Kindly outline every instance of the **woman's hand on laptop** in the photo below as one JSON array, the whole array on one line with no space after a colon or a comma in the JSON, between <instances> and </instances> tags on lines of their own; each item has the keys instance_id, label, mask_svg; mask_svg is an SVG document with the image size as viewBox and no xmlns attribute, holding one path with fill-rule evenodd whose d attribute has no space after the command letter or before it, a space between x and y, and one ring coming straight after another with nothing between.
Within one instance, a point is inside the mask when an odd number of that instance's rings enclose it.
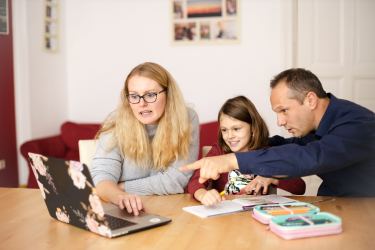
<instances>
[{"instance_id":1,"label":"woman's hand on laptop","mask_svg":"<svg viewBox=\"0 0 375 250\"><path fill-rule=\"evenodd\" d=\"M119 194L117 199L117 203L121 210L122 209L126 209L128 213L132 213L136 216L138 216L140 211L143 210L143 206L142 201L139 196L133 194L123 193L121 194Z\"/></svg>"},{"instance_id":2,"label":"woman's hand on laptop","mask_svg":"<svg viewBox=\"0 0 375 250\"><path fill-rule=\"evenodd\" d=\"M107 180L103 180L96 185L96 189L100 198L106 201L108 201L116 205L121 209L126 209L128 213L132 213L136 216L139 215L139 211L143 210L143 205L141 200L139 196L131 194L124 192L124 184L122 183L117 184L112 181Z\"/></svg>"}]
</instances>

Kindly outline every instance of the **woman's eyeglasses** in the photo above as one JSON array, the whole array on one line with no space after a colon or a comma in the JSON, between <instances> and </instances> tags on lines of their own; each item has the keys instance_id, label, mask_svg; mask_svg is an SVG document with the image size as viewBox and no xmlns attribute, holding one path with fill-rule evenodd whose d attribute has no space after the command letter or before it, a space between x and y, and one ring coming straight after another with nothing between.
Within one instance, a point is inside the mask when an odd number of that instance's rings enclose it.
<instances>
[{"instance_id":1,"label":"woman's eyeglasses","mask_svg":"<svg viewBox=\"0 0 375 250\"><path fill-rule=\"evenodd\" d=\"M166 89L164 89L159 92L149 92L141 96L142 95L134 94L129 94L128 93L127 98L129 102L129 103L134 104L138 104L142 98L145 102L150 103L154 103L157 99L158 94L159 94L166 91Z\"/></svg>"}]
</instances>

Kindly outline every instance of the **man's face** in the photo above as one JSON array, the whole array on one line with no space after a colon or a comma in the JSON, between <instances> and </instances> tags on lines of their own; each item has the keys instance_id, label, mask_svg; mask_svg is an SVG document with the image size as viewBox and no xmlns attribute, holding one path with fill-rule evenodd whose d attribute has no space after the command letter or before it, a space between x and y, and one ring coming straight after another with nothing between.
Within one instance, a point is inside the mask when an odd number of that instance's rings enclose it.
<instances>
[{"instance_id":1,"label":"man's face","mask_svg":"<svg viewBox=\"0 0 375 250\"><path fill-rule=\"evenodd\" d=\"M277 115L277 122L278 126L282 126L290 133L295 137L302 137L314 130L314 115L313 111L310 107L307 98L305 98L302 104L295 99L291 99L292 91L286 86L285 82L281 82L271 90L271 95L270 99L272 108Z\"/></svg>"}]
</instances>

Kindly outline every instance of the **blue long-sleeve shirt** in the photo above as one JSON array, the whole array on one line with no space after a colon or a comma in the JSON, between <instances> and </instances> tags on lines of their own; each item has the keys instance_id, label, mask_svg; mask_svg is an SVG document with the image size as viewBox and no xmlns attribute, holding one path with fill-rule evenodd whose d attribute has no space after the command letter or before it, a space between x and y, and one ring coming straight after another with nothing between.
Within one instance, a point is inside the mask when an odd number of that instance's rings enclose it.
<instances>
[{"instance_id":1,"label":"blue long-sleeve shirt","mask_svg":"<svg viewBox=\"0 0 375 250\"><path fill-rule=\"evenodd\" d=\"M318 191L318 195L347 196L375 196L375 113L361 106L346 100L339 99L329 93L330 102L317 130L301 138L285 138L278 136L271 138L270 142L275 147L243 153L236 153L240 171L244 173L252 173L263 176L269 176L286 175L290 177L304 176L317 174L323 181Z\"/></svg>"}]
</instances>

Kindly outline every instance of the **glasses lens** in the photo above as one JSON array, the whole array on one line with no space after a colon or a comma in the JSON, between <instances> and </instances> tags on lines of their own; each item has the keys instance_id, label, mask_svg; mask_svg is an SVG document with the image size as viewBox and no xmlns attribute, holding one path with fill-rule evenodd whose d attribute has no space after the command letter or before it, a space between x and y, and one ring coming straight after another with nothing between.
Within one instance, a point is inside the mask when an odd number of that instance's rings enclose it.
<instances>
[{"instance_id":1,"label":"glasses lens","mask_svg":"<svg viewBox=\"0 0 375 250\"><path fill-rule=\"evenodd\" d=\"M146 102L150 103L155 102L157 97L157 93L148 93L143 96L143 97Z\"/></svg>"},{"instance_id":2,"label":"glasses lens","mask_svg":"<svg viewBox=\"0 0 375 250\"><path fill-rule=\"evenodd\" d=\"M128 95L128 99L130 103L135 104L135 103L139 103L140 99L140 96L138 95Z\"/></svg>"}]
</instances>

